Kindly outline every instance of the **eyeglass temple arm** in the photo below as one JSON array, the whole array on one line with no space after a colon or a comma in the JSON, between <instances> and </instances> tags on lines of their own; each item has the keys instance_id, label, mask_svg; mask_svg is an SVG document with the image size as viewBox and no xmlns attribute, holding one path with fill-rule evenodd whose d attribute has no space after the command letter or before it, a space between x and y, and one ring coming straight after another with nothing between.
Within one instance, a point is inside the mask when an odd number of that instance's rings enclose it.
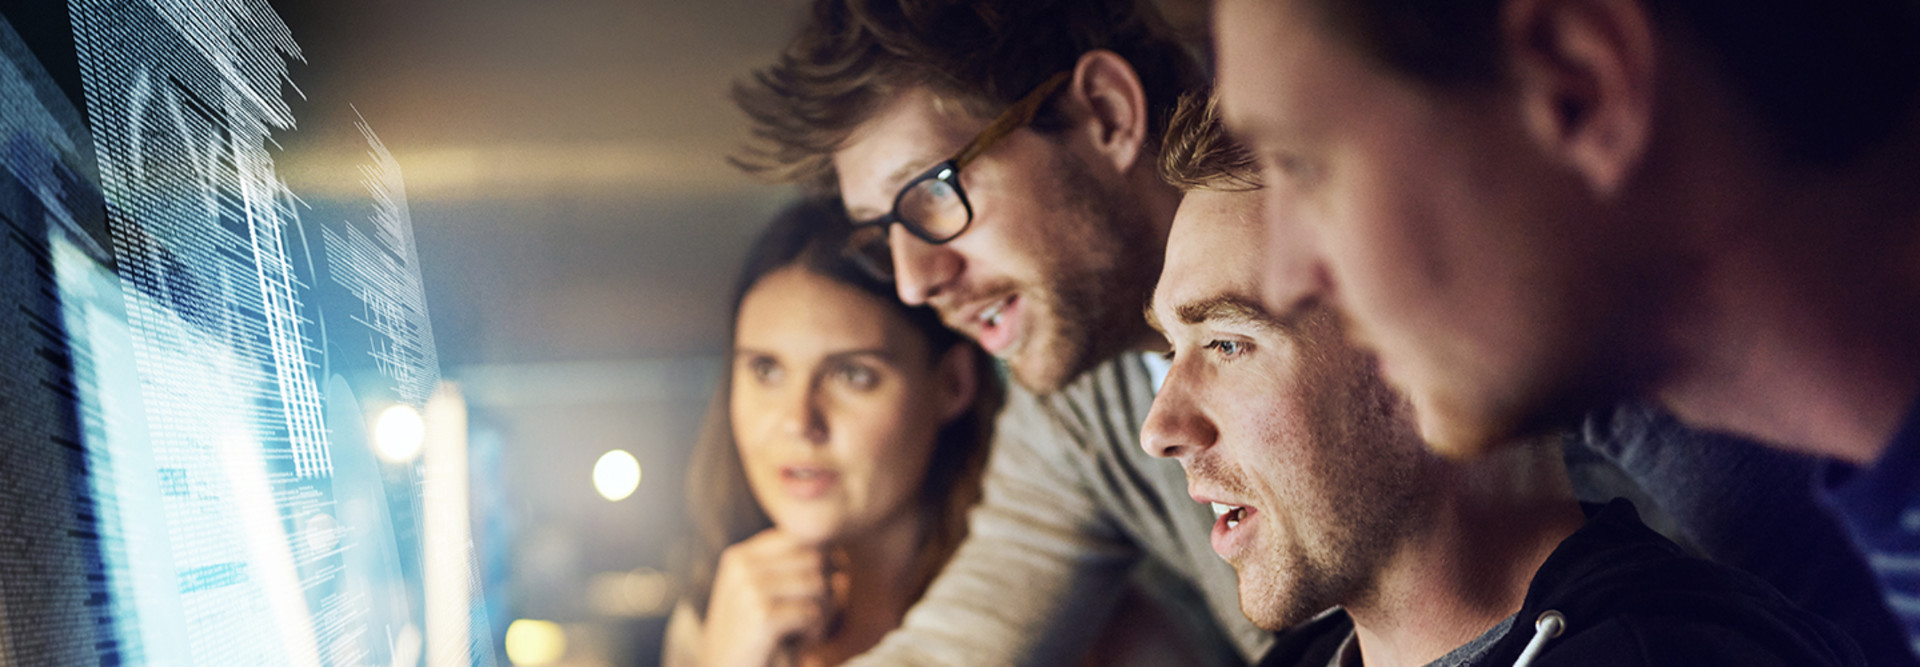
<instances>
[{"instance_id":1,"label":"eyeglass temple arm","mask_svg":"<svg viewBox=\"0 0 1920 667\"><path fill-rule=\"evenodd\" d=\"M1029 123L1040 107L1056 89L1068 80L1073 74L1069 71L1059 73L1046 80L1013 105L962 150L954 159L955 165L963 167L1005 135Z\"/></svg>"}]
</instances>

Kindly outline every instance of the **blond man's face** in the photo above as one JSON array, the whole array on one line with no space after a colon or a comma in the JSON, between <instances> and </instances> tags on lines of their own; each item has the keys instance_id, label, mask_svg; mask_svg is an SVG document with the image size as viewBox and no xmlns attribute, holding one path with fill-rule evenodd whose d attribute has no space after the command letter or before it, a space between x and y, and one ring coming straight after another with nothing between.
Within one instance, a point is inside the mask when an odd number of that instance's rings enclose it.
<instances>
[{"instance_id":1,"label":"blond man's face","mask_svg":"<svg viewBox=\"0 0 1920 667\"><path fill-rule=\"evenodd\" d=\"M1267 244L1259 221L1262 193L1193 192L1182 201L1170 236L1166 266L1149 309L1171 346L1171 366L1142 430L1142 446L1152 455L1176 459L1186 470L1191 497L1214 507L1217 516L1211 539L1214 550L1237 569L1243 611L1260 627L1279 631L1326 609L1365 596L1406 533L1425 515L1433 460L1416 438L1403 401L1378 378L1371 357L1346 344L1335 312L1317 304L1286 312L1269 312L1261 303L1257 277Z\"/></svg>"}]
</instances>

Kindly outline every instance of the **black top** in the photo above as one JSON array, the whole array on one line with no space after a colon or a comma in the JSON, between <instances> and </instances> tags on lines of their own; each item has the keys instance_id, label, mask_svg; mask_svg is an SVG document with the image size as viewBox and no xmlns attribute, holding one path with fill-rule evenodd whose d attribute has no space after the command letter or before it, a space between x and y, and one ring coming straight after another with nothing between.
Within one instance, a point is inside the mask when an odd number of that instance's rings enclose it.
<instances>
[{"instance_id":1,"label":"black top","mask_svg":"<svg viewBox=\"0 0 1920 667\"><path fill-rule=\"evenodd\" d=\"M1559 545L1535 574L1512 632L1488 654L1488 665L1513 665L1535 634L1534 624L1546 611L1556 611L1565 617L1565 631L1548 641L1534 665L1718 665L1849 666L1866 664L1852 641L1832 624L1798 608L1773 589L1751 575L1686 555L1679 547L1642 524L1631 502L1618 498L1603 507L1588 507L1588 522Z\"/></svg>"},{"instance_id":2,"label":"black top","mask_svg":"<svg viewBox=\"0 0 1920 667\"><path fill-rule=\"evenodd\" d=\"M1532 665L1661 666L1866 666L1853 641L1827 621L1800 609L1756 577L1685 554L1678 546L1642 524L1631 502L1619 498L1604 506L1587 505L1588 522L1561 543L1536 572L1515 623L1478 664L1489 666L1513 665L1536 634L1535 623L1546 611L1557 611L1566 619L1562 633L1548 640ZM1288 631L1260 665L1325 666L1353 627L1346 614L1335 612Z\"/></svg>"}]
</instances>

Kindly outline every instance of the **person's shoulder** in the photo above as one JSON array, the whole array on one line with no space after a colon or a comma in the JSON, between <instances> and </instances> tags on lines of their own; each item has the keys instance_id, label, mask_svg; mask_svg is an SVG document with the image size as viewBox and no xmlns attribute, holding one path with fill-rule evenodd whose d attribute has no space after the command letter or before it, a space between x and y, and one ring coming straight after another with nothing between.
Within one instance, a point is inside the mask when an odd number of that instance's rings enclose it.
<instances>
[{"instance_id":1,"label":"person's shoulder","mask_svg":"<svg viewBox=\"0 0 1920 667\"><path fill-rule=\"evenodd\" d=\"M1805 632L1777 616L1747 616L1739 620L1691 615L1677 610L1673 612L1629 612L1600 620L1582 629L1569 628L1563 636L1543 642L1543 650L1531 665L1538 667L1634 667L1728 666L1763 667L1865 666L1856 650L1837 635ZM1516 627L1515 634L1525 634L1530 642L1533 629ZM1517 663L1490 661L1486 665Z\"/></svg>"},{"instance_id":2,"label":"person's shoulder","mask_svg":"<svg viewBox=\"0 0 1920 667\"><path fill-rule=\"evenodd\" d=\"M1819 491L1850 528L1855 538L1869 551L1910 558L1920 551L1920 532L1911 528L1907 518L1920 508L1920 461L1920 400L1916 400L1878 458L1870 464L1853 464L1837 460L1825 460L1817 477Z\"/></svg>"},{"instance_id":3,"label":"person's shoulder","mask_svg":"<svg viewBox=\"0 0 1920 667\"><path fill-rule=\"evenodd\" d=\"M1059 413L1070 414L1082 419L1116 416L1144 421L1144 411L1151 406L1154 390L1151 374L1139 354L1125 353L1108 358L1083 372L1055 391L1037 394L1033 397L1047 409Z\"/></svg>"},{"instance_id":4,"label":"person's shoulder","mask_svg":"<svg viewBox=\"0 0 1920 667\"><path fill-rule=\"evenodd\" d=\"M1860 665L1865 663L1851 640L1832 624L1797 607L1765 583L1748 574L1689 555L1639 522L1631 502L1617 500L1591 512L1588 522L1560 545L1536 573L1514 629L1490 655L1490 664L1512 664L1530 643L1541 642L1545 649L1538 664L1711 665ZM1551 614L1561 620L1559 632L1543 632L1538 623Z\"/></svg>"},{"instance_id":5,"label":"person's shoulder","mask_svg":"<svg viewBox=\"0 0 1920 667\"><path fill-rule=\"evenodd\" d=\"M1051 392L1038 392L1017 382L1008 384L1006 400L995 422L989 476L997 476L1016 471L1023 477L1042 467L1055 477L1084 476L1095 469L1128 459L1128 450L1138 450L1138 429L1151 405L1151 387L1144 387L1145 397L1126 397L1129 384L1147 382L1145 367L1135 358L1130 369L1126 363L1132 355L1123 355L1103 362L1072 379L1067 385Z\"/></svg>"}]
</instances>

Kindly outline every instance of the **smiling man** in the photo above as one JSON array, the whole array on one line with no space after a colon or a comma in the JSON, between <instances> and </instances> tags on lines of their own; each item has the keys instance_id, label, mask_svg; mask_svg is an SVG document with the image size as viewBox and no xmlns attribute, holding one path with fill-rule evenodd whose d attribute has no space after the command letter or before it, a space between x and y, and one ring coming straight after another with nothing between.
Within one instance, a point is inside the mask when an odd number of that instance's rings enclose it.
<instances>
[{"instance_id":1,"label":"smiling man","mask_svg":"<svg viewBox=\"0 0 1920 667\"><path fill-rule=\"evenodd\" d=\"M1149 454L1177 459L1186 470L1191 497L1216 509L1211 547L1238 570L1242 610L1261 627L1278 630L1315 620L1285 637L1269 662L1293 665L1430 665L1591 664L1790 665L1865 664L1849 639L1830 624L1802 611L1752 576L1693 558L1639 523L1631 503L1617 500L1583 519L1560 458L1558 438L1535 439L1473 461L1450 461L1428 451L1414 430L1410 405L1380 379L1373 358L1346 342L1338 316L1324 303L1299 302L1289 311L1271 311L1260 301L1259 267L1270 247L1261 226L1263 199L1250 157L1223 138L1207 104L1189 104L1176 117L1166 158L1174 180L1194 189L1181 204L1168 243L1167 260L1146 318L1171 341L1171 366L1142 431L1142 446Z\"/></svg>"},{"instance_id":2,"label":"smiling man","mask_svg":"<svg viewBox=\"0 0 1920 667\"><path fill-rule=\"evenodd\" d=\"M763 175L839 192L865 237L850 250L895 284L902 301L933 306L947 322L1002 359L1023 390L1010 392L968 541L895 632L866 657L873 664L1070 664L1082 656L1129 578L1144 582L1194 644L1184 662L1233 664L1259 661L1275 640L1240 614L1232 570L1208 549L1209 512L1187 498L1179 467L1148 458L1136 444L1155 386L1147 352L1163 344L1137 314L1152 288L1179 192L1159 179L1154 166L1159 132L1179 95L1201 80L1190 53L1170 37L1149 5L1128 0L821 1L780 60L735 94L765 144L740 161Z\"/></svg>"}]
</instances>

